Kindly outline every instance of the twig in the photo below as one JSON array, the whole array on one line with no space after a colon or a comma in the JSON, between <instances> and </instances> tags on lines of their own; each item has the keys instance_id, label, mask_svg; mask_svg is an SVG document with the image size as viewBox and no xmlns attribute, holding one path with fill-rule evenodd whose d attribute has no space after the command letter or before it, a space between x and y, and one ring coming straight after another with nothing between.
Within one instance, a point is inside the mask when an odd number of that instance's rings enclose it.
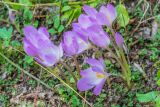
<instances>
[{"instance_id":1,"label":"twig","mask_svg":"<svg viewBox=\"0 0 160 107\"><path fill-rule=\"evenodd\" d=\"M28 5L20 3L12 2L8 2L0 1L0 3L3 3L11 5L23 6L30 7L43 6L51 6L56 5L54 6L59 6L59 2L55 3L50 3L40 4L32 5Z\"/></svg>"},{"instance_id":2,"label":"twig","mask_svg":"<svg viewBox=\"0 0 160 107\"><path fill-rule=\"evenodd\" d=\"M80 69L79 64L77 60L77 56L75 56L77 55L73 56L74 63L76 64L76 69L79 77L80 73Z\"/></svg>"},{"instance_id":3,"label":"twig","mask_svg":"<svg viewBox=\"0 0 160 107\"><path fill-rule=\"evenodd\" d=\"M63 78L67 81L67 83L71 86L70 82L66 75L64 74L62 70L59 66L58 64L57 66L58 70L62 73L59 74L61 74Z\"/></svg>"},{"instance_id":4,"label":"twig","mask_svg":"<svg viewBox=\"0 0 160 107\"><path fill-rule=\"evenodd\" d=\"M143 0L147 3L147 7L146 10L145 10L143 15L138 24L134 30L131 34L132 37L133 35L138 29L141 24L142 21L149 8L149 3L145 0Z\"/></svg>"},{"instance_id":5,"label":"twig","mask_svg":"<svg viewBox=\"0 0 160 107\"><path fill-rule=\"evenodd\" d=\"M73 73L71 69L67 64L62 61L59 62L67 69L67 70L72 76L74 79L77 84L78 79L77 81L77 79Z\"/></svg>"},{"instance_id":6,"label":"twig","mask_svg":"<svg viewBox=\"0 0 160 107\"><path fill-rule=\"evenodd\" d=\"M155 19L156 17L160 17L160 13L159 15L154 16L142 21L141 24L147 22L147 21Z\"/></svg>"},{"instance_id":7,"label":"twig","mask_svg":"<svg viewBox=\"0 0 160 107\"><path fill-rule=\"evenodd\" d=\"M23 3L9 2L5 1L4 3L4 1L0 1L0 3L3 3L11 5L23 6L28 7L34 7L39 6L37 7L48 6L55 6L53 5L57 6L60 6L60 2L52 3L39 4L31 5L21 4ZM68 5L74 5L83 4L81 2L68 2ZM84 1L83 3L85 4L88 3L92 3L96 1L97 0L92 0L88 1Z\"/></svg>"},{"instance_id":8,"label":"twig","mask_svg":"<svg viewBox=\"0 0 160 107\"><path fill-rule=\"evenodd\" d=\"M68 84L55 74L54 74L46 68L36 62L37 64L38 65L46 71L55 77L64 85L69 88L74 92L81 98L90 106L92 107L92 105L82 96L74 89L70 86Z\"/></svg>"}]
</instances>

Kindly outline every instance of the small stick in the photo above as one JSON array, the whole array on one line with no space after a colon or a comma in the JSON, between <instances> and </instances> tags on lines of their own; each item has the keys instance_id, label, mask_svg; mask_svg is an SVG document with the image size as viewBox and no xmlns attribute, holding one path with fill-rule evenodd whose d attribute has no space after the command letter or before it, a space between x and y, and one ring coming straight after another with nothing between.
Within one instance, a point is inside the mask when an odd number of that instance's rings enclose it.
<instances>
[{"instance_id":1,"label":"small stick","mask_svg":"<svg viewBox=\"0 0 160 107\"><path fill-rule=\"evenodd\" d=\"M62 61L59 62L67 69L67 70L72 76L74 79L76 83L78 81L74 74L73 73L71 69L67 64Z\"/></svg>"},{"instance_id":2,"label":"small stick","mask_svg":"<svg viewBox=\"0 0 160 107\"><path fill-rule=\"evenodd\" d=\"M66 75L64 74L62 70L59 66L58 64L57 67L59 71L60 71L63 78L65 78L66 82L71 86L70 82Z\"/></svg>"},{"instance_id":3,"label":"small stick","mask_svg":"<svg viewBox=\"0 0 160 107\"><path fill-rule=\"evenodd\" d=\"M79 76L80 74L80 69L79 64L77 60L77 56L75 56L77 55L73 56L74 61L76 65L76 69L78 73Z\"/></svg>"}]
</instances>

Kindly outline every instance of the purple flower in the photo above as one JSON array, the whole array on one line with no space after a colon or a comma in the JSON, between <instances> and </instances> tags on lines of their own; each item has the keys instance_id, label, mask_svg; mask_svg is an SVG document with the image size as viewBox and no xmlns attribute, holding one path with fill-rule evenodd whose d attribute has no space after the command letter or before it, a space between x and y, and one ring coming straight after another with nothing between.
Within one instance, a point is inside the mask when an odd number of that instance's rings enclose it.
<instances>
[{"instance_id":1,"label":"purple flower","mask_svg":"<svg viewBox=\"0 0 160 107\"><path fill-rule=\"evenodd\" d=\"M24 29L24 34L25 36L23 40L24 45L24 49L27 54L33 57L34 57L35 60L40 63L46 66L52 66L60 60L63 55L63 50L61 44L59 46L55 46L50 40L49 38L49 34L46 28L42 27L41 26L38 30L36 29L32 26L26 26Z\"/></svg>"},{"instance_id":2,"label":"purple flower","mask_svg":"<svg viewBox=\"0 0 160 107\"><path fill-rule=\"evenodd\" d=\"M115 7L111 4L106 5L108 6L101 6L101 7L98 14L97 15L97 19L98 17L102 25L103 24L104 24L109 27L111 26L113 21L116 19L117 15Z\"/></svg>"},{"instance_id":3,"label":"purple flower","mask_svg":"<svg viewBox=\"0 0 160 107\"><path fill-rule=\"evenodd\" d=\"M72 24L73 30L83 36L84 36L87 40L89 35L87 30L90 26L98 24L96 23L98 22L94 19L84 14L81 14L78 19L78 23L74 23Z\"/></svg>"},{"instance_id":4,"label":"purple flower","mask_svg":"<svg viewBox=\"0 0 160 107\"><path fill-rule=\"evenodd\" d=\"M87 63L92 67L89 68L81 71L80 74L82 77L77 83L77 87L79 91L84 91L89 90L93 88L94 88L93 92L95 95L99 95L104 85L106 80L110 75L109 73L104 72L105 68L105 65L103 59L98 60L94 59L87 59L86 62Z\"/></svg>"},{"instance_id":5,"label":"purple flower","mask_svg":"<svg viewBox=\"0 0 160 107\"><path fill-rule=\"evenodd\" d=\"M89 48L90 44L89 44L88 40L87 40L81 36L76 33L77 32L72 31L68 31L64 33L63 38L63 42L62 43L63 49L67 56L70 56L78 54Z\"/></svg>"},{"instance_id":6,"label":"purple flower","mask_svg":"<svg viewBox=\"0 0 160 107\"><path fill-rule=\"evenodd\" d=\"M115 39L116 43L119 47L123 47L124 41L124 40L120 33L116 32L115 35Z\"/></svg>"},{"instance_id":7,"label":"purple flower","mask_svg":"<svg viewBox=\"0 0 160 107\"><path fill-rule=\"evenodd\" d=\"M89 16L96 19L96 14L98 13L96 9L92 7L85 5L83 7L84 12Z\"/></svg>"},{"instance_id":8,"label":"purple flower","mask_svg":"<svg viewBox=\"0 0 160 107\"><path fill-rule=\"evenodd\" d=\"M9 18L11 22L14 22L15 16L15 15L14 11L10 9L9 12Z\"/></svg>"},{"instance_id":9,"label":"purple flower","mask_svg":"<svg viewBox=\"0 0 160 107\"><path fill-rule=\"evenodd\" d=\"M102 27L100 26L95 25L88 28L88 29L90 36L89 34L89 39L96 45L103 48L109 45L110 43L110 39L107 33L105 32L104 31Z\"/></svg>"},{"instance_id":10,"label":"purple flower","mask_svg":"<svg viewBox=\"0 0 160 107\"><path fill-rule=\"evenodd\" d=\"M85 5L84 7L83 5L83 10L84 10L86 14L81 14L78 19L78 23L74 23L72 24L73 30L77 32L81 35L86 37L86 39L89 35L87 30L90 26L95 25L99 25L99 20L97 20L96 16L98 12L97 12L95 8Z\"/></svg>"}]
</instances>

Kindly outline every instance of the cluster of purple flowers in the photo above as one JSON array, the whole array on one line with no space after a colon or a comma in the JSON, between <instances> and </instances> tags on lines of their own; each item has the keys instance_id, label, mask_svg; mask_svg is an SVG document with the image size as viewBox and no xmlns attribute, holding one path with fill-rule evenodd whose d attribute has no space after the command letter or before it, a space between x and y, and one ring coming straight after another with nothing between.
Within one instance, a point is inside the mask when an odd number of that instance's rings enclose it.
<instances>
[{"instance_id":1,"label":"cluster of purple flowers","mask_svg":"<svg viewBox=\"0 0 160 107\"><path fill-rule=\"evenodd\" d=\"M59 46L54 45L49 38L50 36L46 28L42 27L41 26L38 30L31 26L26 26L24 29L24 35L25 33L24 42L24 49L27 54L33 57L38 62L46 66L52 66L58 62L60 61L64 54L65 55L71 57L71 56L79 54L90 48L92 43L97 46L103 48L104 48L110 44L111 44L111 38L108 33L107 33L103 30L103 26L105 26L111 29L113 21L116 19L117 13L116 15L116 10L114 6L110 4L106 5L108 6L101 6L99 11L96 10L96 9L86 5L83 8L85 14L81 14L78 19L78 22L72 24L73 29L64 33L62 42L61 42ZM95 95L99 95L107 78L111 75L110 74L105 72L105 67L103 59L98 59L100 60L90 58L85 60L91 67L87 69L81 71L80 74L83 77L78 81L77 86L77 88L81 91L85 91L94 88L93 92ZM116 44L120 47L122 47L124 41L122 37L119 33L115 33L114 39L115 39Z\"/></svg>"}]
</instances>

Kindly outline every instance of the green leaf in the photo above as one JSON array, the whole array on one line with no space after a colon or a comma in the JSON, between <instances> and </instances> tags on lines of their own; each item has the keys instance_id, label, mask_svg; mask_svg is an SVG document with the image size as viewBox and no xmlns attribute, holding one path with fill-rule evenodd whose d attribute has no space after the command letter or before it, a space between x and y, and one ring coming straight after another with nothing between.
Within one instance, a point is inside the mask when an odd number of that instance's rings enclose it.
<instances>
[{"instance_id":1,"label":"green leaf","mask_svg":"<svg viewBox=\"0 0 160 107\"><path fill-rule=\"evenodd\" d=\"M70 78L70 83L75 83L75 81L73 77Z\"/></svg>"},{"instance_id":2,"label":"green leaf","mask_svg":"<svg viewBox=\"0 0 160 107\"><path fill-rule=\"evenodd\" d=\"M11 41L11 45L14 47L20 47L21 45L22 44L18 41L16 40L12 40L14 41Z\"/></svg>"},{"instance_id":3,"label":"green leaf","mask_svg":"<svg viewBox=\"0 0 160 107\"><path fill-rule=\"evenodd\" d=\"M128 12L125 7L124 5L120 4L116 6L117 14L117 20L119 24L121 27L125 27L129 22L130 18L129 17Z\"/></svg>"},{"instance_id":4,"label":"green leaf","mask_svg":"<svg viewBox=\"0 0 160 107\"><path fill-rule=\"evenodd\" d=\"M55 35L53 34L57 33L55 29L52 28L48 30L51 35Z\"/></svg>"},{"instance_id":5,"label":"green leaf","mask_svg":"<svg viewBox=\"0 0 160 107\"><path fill-rule=\"evenodd\" d=\"M10 40L8 39L6 40L4 40L3 45L6 47L8 47L10 43Z\"/></svg>"},{"instance_id":6,"label":"green leaf","mask_svg":"<svg viewBox=\"0 0 160 107\"><path fill-rule=\"evenodd\" d=\"M68 19L69 19L69 18L72 14L74 11L75 10L70 10L66 12L62 15L62 21Z\"/></svg>"},{"instance_id":7,"label":"green leaf","mask_svg":"<svg viewBox=\"0 0 160 107\"><path fill-rule=\"evenodd\" d=\"M34 62L32 61L34 61L32 57L28 56L24 56L26 57L24 59L27 64L30 64Z\"/></svg>"},{"instance_id":8,"label":"green leaf","mask_svg":"<svg viewBox=\"0 0 160 107\"><path fill-rule=\"evenodd\" d=\"M32 10L31 12L30 10L26 8L24 11L23 16L23 18L29 22L32 20L33 16Z\"/></svg>"},{"instance_id":9,"label":"green leaf","mask_svg":"<svg viewBox=\"0 0 160 107\"><path fill-rule=\"evenodd\" d=\"M5 39L5 40L10 39L12 35L13 29L11 26L8 30L4 27L5 28L1 28L0 31L0 38Z\"/></svg>"},{"instance_id":10,"label":"green leaf","mask_svg":"<svg viewBox=\"0 0 160 107\"><path fill-rule=\"evenodd\" d=\"M19 3L24 4L27 6L32 5L32 3L28 0L19 0Z\"/></svg>"},{"instance_id":11,"label":"green leaf","mask_svg":"<svg viewBox=\"0 0 160 107\"><path fill-rule=\"evenodd\" d=\"M80 105L80 100L76 97L78 96L73 95L71 99L71 103L72 107L76 107Z\"/></svg>"},{"instance_id":12,"label":"green leaf","mask_svg":"<svg viewBox=\"0 0 160 107\"><path fill-rule=\"evenodd\" d=\"M54 21L54 27L57 28L60 26L60 21L59 17L56 17Z\"/></svg>"},{"instance_id":13,"label":"green leaf","mask_svg":"<svg viewBox=\"0 0 160 107\"><path fill-rule=\"evenodd\" d=\"M160 78L157 82L157 85L160 86Z\"/></svg>"},{"instance_id":14,"label":"green leaf","mask_svg":"<svg viewBox=\"0 0 160 107\"><path fill-rule=\"evenodd\" d=\"M150 102L154 102L156 97L157 97L158 93L157 91L152 91L150 92L149 92L145 94L136 94L137 97L139 102L144 103Z\"/></svg>"},{"instance_id":15,"label":"green leaf","mask_svg":"<svg viewBox=\"0 0 160 107\"><path fill-rule=\"evenodd\" d=\"M160 107L160 96L159 96L155 99L156 103L155 107Z\"/></svg>"},{"instance_id":16,"label":"green leaf","mask_svg":"<svg viewBox=\"0 0 160 107\"><path fill-rule=\"evenodd\" d=\"M64 30L64 26L62 25L60 25L59 29L58 27L58 32L62 32Z\"/></svg>"},{"instance_id":17,"label":"green leaf","mask_svg":"<svg viewBox=\"0 0 160 107\"><path fill-rule=\"evenodd\" d=\"M95 0L94 2L90 3L90 6L95 7L102 2L100 1L102 0Z\"/></svg>"},{"instance_id":18,"label":"green leaf","mask_svg":"<svg viewBox=\"0 0 160 107\"><path fill-rule=\"evenodd\" d=\"M61 12L65 12L71 9L71 7L69 6L66 6L62 7L62 8Z\"/></svg>"},{"instance_id":19,"label":"green leaf","mask_svg":"<svg viewBox=\"0 0 160 107\"><path fill-rule=\"evenodd\" d=\"M67 26L71 24L74 19L78 18L81 13L81 8L77 6L73 11L73 12L69 18L68 23L65 25Z\"/></svg>"},{"instance_id":20,"label":"green leaf","mask_svg":"<svg viewBox=\"0 0 160 107\"><path fill-rule=\"evenodd\" d=\"M36 22L35 20L33 25L35 25L33 26L37 28L39 23L37 19Z\"/></svg>"},{"instance_id":21,"label":"green leaf","mask_svg":"<svg viewBox=\"0 0 160 107\"><path fill-rule=\"evenodd\" d=\"M160 70L158 70L157 74L157 78L160 78Z\"/></svg>"}]
</instances>

